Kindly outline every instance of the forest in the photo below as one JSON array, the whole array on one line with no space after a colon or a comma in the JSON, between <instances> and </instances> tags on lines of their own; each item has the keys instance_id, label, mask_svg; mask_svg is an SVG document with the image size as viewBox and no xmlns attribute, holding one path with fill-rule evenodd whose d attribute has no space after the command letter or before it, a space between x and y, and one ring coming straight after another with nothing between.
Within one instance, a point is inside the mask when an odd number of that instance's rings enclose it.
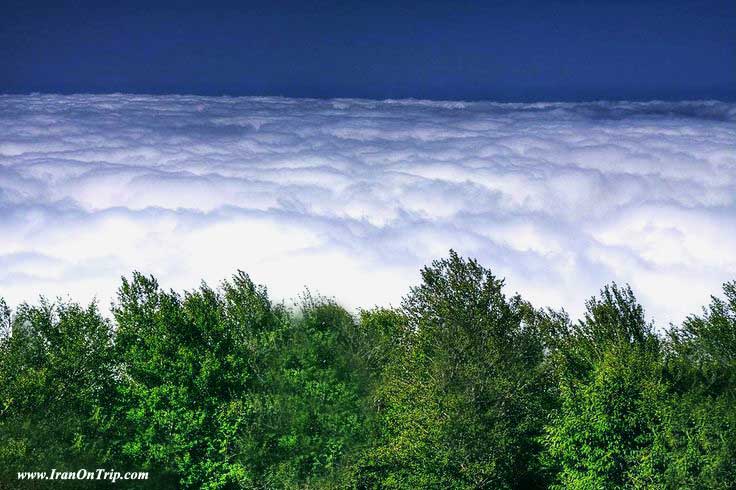
<instances>
[{"instance_id":1,"label":"forest","mask_svg":"<svg viewBox=\"0 0 736 490\"><path fill-rule=\"evenodd\" d=\"M653 325L629 286L609 284L588 299L582 319L533 304L505 291L504 281L483 265L452 252L422 269L420 283L409 290L398 307L348 311L332 299L305 292L296 308L270 300L266 289L241 271L215 288L205 284L183 292L164 290L154 278L137 273L122 279L108 319L96 305L43 298L11 308L0 299L0 488L369 489L736 489L736 282L726 283L699 312L695 312L679 325ZM82 468L149 472L147 481L18 481L18 471L76 471Z\"/></svg>"}]
</instances>

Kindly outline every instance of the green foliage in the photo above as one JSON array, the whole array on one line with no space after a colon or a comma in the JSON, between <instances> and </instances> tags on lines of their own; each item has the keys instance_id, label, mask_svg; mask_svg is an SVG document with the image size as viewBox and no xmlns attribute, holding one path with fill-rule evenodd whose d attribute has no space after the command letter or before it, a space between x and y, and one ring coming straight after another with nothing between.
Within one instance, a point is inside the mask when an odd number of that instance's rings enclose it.
<instances>
[{"instance_id":1,"label":"green foliage","mask_svg":"<svg viewBox=\"0 0 736 490\"><path fill-rule=\"evenodd\" d=\"M183 295L161 291L154 279L137 274L122 285L114 312L118 327L116 346L120 353L122 375L112 429L123 457L146 468L167 470L179 476L181 486L189 488L287 488L327 486L340 479L346 452L363 441L365 407L362 398L368 378L354 344L360 340L354 318L332 301L307 297L298 316L290 316L282 307L271 305L265 289L255 285L241 272L217 291L205 286Z\"/></svg>"},{"instance_id":2,"label":"green foliage","mask_svg":"<svg viewBox=\"0 0 736 490\"><path fill-rule=\"evenodd\" d=\"M619 348L606 352L585 379L564 382L561 388L561 408L547 429L546 443L551 462L559 468L556 488L658 488L664 460L654 443L655 433L659 427L658 408L665 395L665 387L658 378L656 360L639 352Z\"/></svg>"},{"instance_id":3,"label":"green foliage","mask_svg":"<svg viewBox=\"0 0 736 490\"><path fill-rule=\"evenodd\" d=\"M323 488L335 486L346 477L344 462L347 452L364 441L365 433L363 422L368 412L362 398L367 380L364 368L354 348L358 329L353 318L341 307L329 300L307 296L304 301L299 316L285 335L274 386L278 397L280 435L277 442L272 464L264 479L269 488L295 488L301 485Z\"/></svg>"},{"instance_id":4,"label":"green foliage","mask_svg":"<svg viewBox=\"0 0 736 490\"><path fill-rule=\"evenodd\" d=\"M715 297L703 311L661 335L655 330L629 287L607 286L587 303L583 319L574 323L564 311L536 310L518 296L506 297L502 280L474 261L452 253L422 270L422 282L410 291L399 309L376 308L353 315L331 300L307 294L295 311L271 302L266 291L241 272L215 290L205 285L184 293L162 290L154 278L136 274L122 282L113 310L114 322L105 319L94 304L84 308L72 302L22 304L13 311L0 298L0 488L20 488L15 472L108 468L150 472L150 482L114 484L120 488L282 489L524 489L531 488L612 489L736 489L736 282L724 284L724 298ZM111 488L108 482L34 482L23 488Z\"/></svg>"},{"instance_id":5,"label":"green foliage","mask_svg":"<svg viewBox=\"0 0 736 490\"><path fill-rule=\"evenodd\" d=\"M690 316L681 327L670 330L670 351L667 357L667 368L674 389L666 413L667 420L666 431L662 438L669 460L666 476L671 488L694 489L698 488L721 489L734 488L736 480L736 281L724 284L725 299L713 297L710 305L704 309L702 316Z\"/></svg>"},{"instance_id":6,"label":"green foliage","mask_svg":"<svg viewBox=\"0 0 736 490\"><path fill-rule=\"evenodd\" d=\"M100 408L110 403L113 391L113 335L110 323L102 318L94 304L84 309L73 303L52 303L42 299L39 306L20 305L13 316L5 303L0 300L0 321L4 334L0 341L0 473L0 488L3 481L11 481L15 485L16 471L48 471L52 468L77 468L92 467L109 461L109 447L99 431L101 420Z\"/></svg>"},{"instance_id":7,"label":"green foliage","mask_svg":"<svg viewBox=\"0 0 736 490\"><path fill-rule=\"evenodd\" d=\"M116 347L120 353L121 374L112 430L124 457L147 468L160 468L177 473L183 487L210 489L244 487L254 482L268 458L269 445L279 436L269 429L277 409L270 391L269 368L288 320L284 312L270 303L265 289L258 287L241 272L217 292L205 285L183 295L162 291L154 279L135 274L132 281L123 280L113 312L118 326Z\"/></svg>"},{"instance_id":8,"label":"green foliage","mask_svg":"<svg viewBox=\"0 0 736 490\"><path fill-rule=\"evenodd\" d=\"M402 305L409 331L404 347L386 369L384 380L374 394L377 412L381 413L381 443L367 453L361 464L360 480L362 485L385 488L496 488L529 487L536 477L529 471L538 448L534 437L541 431L543 415L536 385L539 378L537 368L542 357L542 346L534 332L523 320L523 304L518 297L507 299L502 292L503 283L475 261L465 261L452 251L448 259L437 261L422 271L423 283L411 291Z\"/></svg>"},{"instance_id":9,"label":"green foliage","mask_svg":"<svg viewBox=\"0 0 736 490\"><path fill-rule=\"evenodd\" d=\"M564 338L555 347L563 352L556 358L560 392L560 405L546 429L547 464L556 469L556 483L552 488L599 488L612 489L635 488L660 488L663 456L654 445L655 435L660 423L658 416L659 404L666 396L666 387L661 377L660 345L651 325L646 323L643 310L636 301L630 288L620 288L614 284L603 289L600 298L589 299L584 319L574 326L558 329Z\"/></svg>"}]
</instances>

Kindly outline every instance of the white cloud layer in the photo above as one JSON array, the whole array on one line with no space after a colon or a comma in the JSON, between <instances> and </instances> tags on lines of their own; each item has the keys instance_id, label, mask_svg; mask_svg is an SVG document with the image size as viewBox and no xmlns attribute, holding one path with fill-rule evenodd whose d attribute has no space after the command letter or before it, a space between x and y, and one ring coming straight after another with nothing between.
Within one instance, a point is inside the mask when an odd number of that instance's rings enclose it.
<instances>
[{"instance_id":1,"label":"white cloud layer","mask_svg":"<svg viewBox=\"0 0 736 490\"><path fill-rule=\"evenodd\" d=\"M241 268L269 287L275 298L293 298L307 285L352 307L397 303L410 285L418 283L418 268L452 249L476 257L506 279L510 292L517 291L541 306L563 307L578 315L585 299L609 281L629 282L660 326L698 310L725 280L736 279L736 104L716 102L576 103L505 104L413 101L317 100L114 95L46 96L0 96L0 295L11 302L67 294L84 301L96 296L105 307L113 297L120 278L135 269L155 274L166 287L191 288L202 278L213 284Z\"/></svg>"}]
</instances>

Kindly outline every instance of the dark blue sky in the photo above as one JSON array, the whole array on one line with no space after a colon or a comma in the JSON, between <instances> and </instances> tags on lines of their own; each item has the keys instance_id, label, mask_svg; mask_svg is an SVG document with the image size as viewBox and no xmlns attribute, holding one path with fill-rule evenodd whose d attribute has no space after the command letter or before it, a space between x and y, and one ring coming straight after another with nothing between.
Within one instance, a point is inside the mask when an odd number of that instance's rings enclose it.
<instances>
[{"instance_id":1,"label":"dark blue sky","mask_svg":"<svg viewBox=\"0 0 736 490\"><path fill-rule=\"evenodd\" d=\"M391 1L339 2L279 1L264 3L207 1L195 2L120 1L115 3L68 1L35 2L6 0L0 12L0 93L50 92L59 93L99 92L175 93L336 97L528 100L659 99L713 98L736 101L736 1L619 1L409 2Z\"/></svg>"}]
</instances>

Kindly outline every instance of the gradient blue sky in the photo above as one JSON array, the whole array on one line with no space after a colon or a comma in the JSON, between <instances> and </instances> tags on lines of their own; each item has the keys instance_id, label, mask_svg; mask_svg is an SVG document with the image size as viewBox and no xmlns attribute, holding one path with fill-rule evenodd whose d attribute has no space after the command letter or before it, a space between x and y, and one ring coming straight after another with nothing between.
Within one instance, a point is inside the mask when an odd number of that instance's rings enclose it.
<instances>
[{"instance_id":1,"label":"gradient blue sky","mask_svg":"<svg viewBox=\"0 0 736 490\"><path fill-rule=\"evenodd\" d=\"M0 17L0 93L107 93L111 92L255 95L280 95L296 97L354 97L377 98L488 99L504 101L619 99L711 99L736 100L736 1L578 1L452 2L350 1L202 2L106 2L5 0Z\"/></svg>"}]
</instances>

